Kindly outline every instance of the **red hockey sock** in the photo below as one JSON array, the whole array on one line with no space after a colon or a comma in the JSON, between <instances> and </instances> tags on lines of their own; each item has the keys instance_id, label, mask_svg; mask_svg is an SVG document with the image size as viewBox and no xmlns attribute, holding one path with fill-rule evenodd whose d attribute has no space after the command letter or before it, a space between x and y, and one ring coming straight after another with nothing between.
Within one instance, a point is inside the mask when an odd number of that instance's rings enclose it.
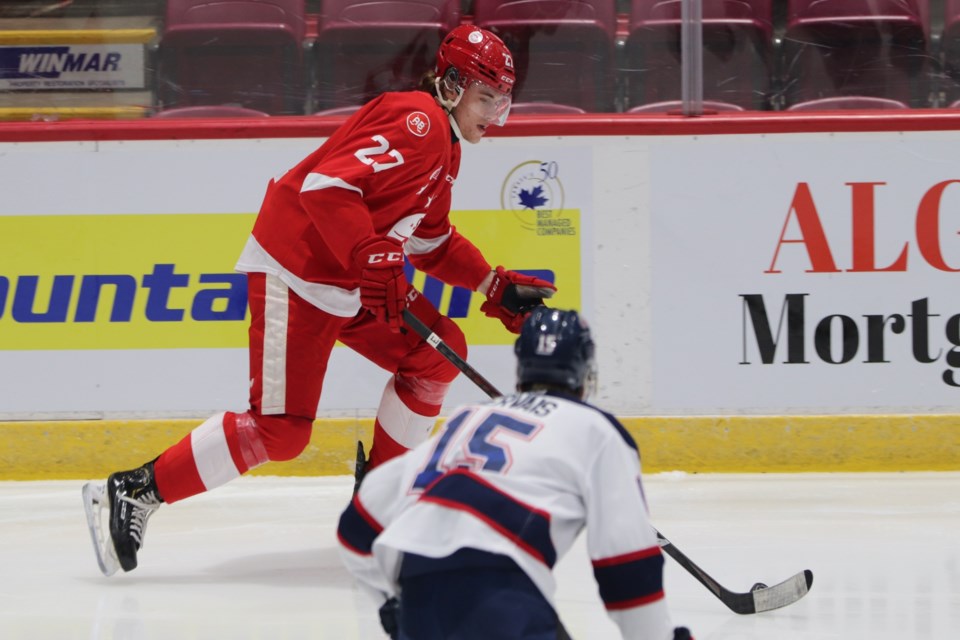
<instances>
[{"instance_id":1,"label":"red hockey sock","mask_svg":"<svg viewBox=\"0 0 960 640\"><path fill-rule=\"evenodd\" d=\"M408 449L395 441L386 431L381 425L379 420L376 420L374 431L373 444L370 453L367 470L371 469L388 460L405 453Z\"/></svg>"},{"instance_id":2,"label":"red hockey sock","mask_svg":"<svg viewBox=\"0 0 960 640\"><path fill-rule=\"evenodd\" d=\"M178 501L220 486L268 460L267 454L258 432L256 424L248 413L240 414L225 412L211 417L176 444L165 451L155 462L154 471L158 490L163 500L169 503Z\"/></svg>"}]
</instances>

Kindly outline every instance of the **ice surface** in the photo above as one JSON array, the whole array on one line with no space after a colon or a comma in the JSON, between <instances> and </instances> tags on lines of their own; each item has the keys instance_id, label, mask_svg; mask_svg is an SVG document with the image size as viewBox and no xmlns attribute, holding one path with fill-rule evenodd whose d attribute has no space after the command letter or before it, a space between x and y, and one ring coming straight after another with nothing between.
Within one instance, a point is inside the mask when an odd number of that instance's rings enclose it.
<instances>
[{"instance_id":1,"label":"ice surface","mask_svg":"<svg viewBox=\"0 0 960 640\"><path fill-rule=\"evenodd\" d=\"M374 607L356 587L336 556L335 526L340 512L351 496L352 477L330 478L242 478L211 493L163 508L151 518L138 570L105 579L97 568L80 501L81 482L0 482L0 638L7 640L128 640L355 639L382 638ZM736 616L668 557L666 567L666 593L676 623L689 626L699 640L954 640L960 636L960 473L704 475L673 474L647 475L645 483L654 525L723 586L745 592L757 581L772 585L806 568L816 575L810 595L790 607L754 616ZM568 629L577 640L602 640L620 637L601 606L582 539L558 566L558 609Z\"/></svg>"}]
</instances>

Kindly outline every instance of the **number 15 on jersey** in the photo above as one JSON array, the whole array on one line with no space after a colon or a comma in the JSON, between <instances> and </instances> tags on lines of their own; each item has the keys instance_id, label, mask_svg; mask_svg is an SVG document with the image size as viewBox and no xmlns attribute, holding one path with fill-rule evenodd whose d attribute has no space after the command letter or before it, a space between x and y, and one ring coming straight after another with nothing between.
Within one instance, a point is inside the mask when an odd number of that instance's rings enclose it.
<instances>
[{"instance_id":1,"label":"number 15 on jersey","mask_svg":"<svg viewBox=\"0 0 960 640\"><path fill-rule=\"evenodd\" d=\"M416 477L412 489L420 492L447 471L456 468L466 468L482 472L506 474L512 465L509 439L532 440L541 430L543 424L519 419L511 415L495 411L488 412L482 409L468 409L459 413L446 422L432 454L425 467Z\"/></svg>"}]
</instances>

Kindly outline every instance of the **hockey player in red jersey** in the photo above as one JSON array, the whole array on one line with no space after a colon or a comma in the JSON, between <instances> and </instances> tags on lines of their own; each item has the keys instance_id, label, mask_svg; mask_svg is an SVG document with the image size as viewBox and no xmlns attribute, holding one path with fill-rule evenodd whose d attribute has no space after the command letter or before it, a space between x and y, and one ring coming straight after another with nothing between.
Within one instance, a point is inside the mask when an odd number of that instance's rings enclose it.
<instances>
[{"instance_id":1,"label":"hockey player in red jersey","mask_svg":"<svg viewBox=\"0 0 960 640\"><path fill-rule=\"evenodd\" d=\"M473 26L460 26L446 35L437 53L436 69L425 75L418 90L382 94L349 118L326 142L292 169L270 182L254 227L236 267L248 274L250 398L248 411L218 413L144 467L110 475L105 486L92 483L84 487L84 502L103 573L135 569L147 519L162 502L171 503L213 489L266 462L291 460L308 445L330 353L338 340L392 374L385 387L377 413L368 468L373 468L422 442L429 435L457 369L403 325L402 314L408 308L465 358L466 341L458 326L427 302L405 279L404 256L417 268L446 283L485 294L482 311L516 333L530 309L554 292L554 284L492 265L450 222L451 190L460 167L460 139L476 144L492 125L502 125L508 115L515 78L511 54L499 37ZM109 507L108 527L100 523L100 506Z\"/></svg>"},{"instance_id":2,"label":"hockey player in red jersey","mask_svg":"<svg viewBox=\"0 0 960 640\"><path fill-rule=\"evenodd\" d=\"M539 307L528 317L516 342L518 393L456 409L439 433L415 449L369 473L339 521L340 557L366 590L381 603L381 620L391 637L412 640L558 639L558 620L553 605L555 586L552 569L584 529L601 600L626 640L690 640L689 630L672 625L663 590L663 558L646 510L637 445L616 418L585 402L595 383L594 345L589 329L577 312Z\"/></svg>"}]
</instances>

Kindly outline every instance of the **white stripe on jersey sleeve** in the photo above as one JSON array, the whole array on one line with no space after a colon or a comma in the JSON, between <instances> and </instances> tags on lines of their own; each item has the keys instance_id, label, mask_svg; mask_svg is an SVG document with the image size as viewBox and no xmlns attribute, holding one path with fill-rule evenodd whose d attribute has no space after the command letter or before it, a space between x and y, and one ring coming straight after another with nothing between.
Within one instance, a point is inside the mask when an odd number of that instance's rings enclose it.
<instances>
[{"instance_id":1,"label":"white stripe on jersey sleeve","mask_svg":"<svg viewBox=\"0 0 960 640\"><path fill-rule=\"evenodd\" d=\"M319 190L334 187L355 191L362 197L363 193L361 189L346 182L342 179L317 173L309 173L305 179L301 187L301 193L308 191Z\"/></svg>"},{"instance_id":2,"label":"white stripe on jersey sleeve","mask_svg":"<svg viewBox=\"0 0 960 640\"><path fill-rule=\"evenodd\" d=\"M409 237L404 245L404 250L407 255L425 254L434 250L440 246L450 238L452 231L450 229L447 233L436 238L425 239L414 236Z\"/></svg>"}]
</instances>

